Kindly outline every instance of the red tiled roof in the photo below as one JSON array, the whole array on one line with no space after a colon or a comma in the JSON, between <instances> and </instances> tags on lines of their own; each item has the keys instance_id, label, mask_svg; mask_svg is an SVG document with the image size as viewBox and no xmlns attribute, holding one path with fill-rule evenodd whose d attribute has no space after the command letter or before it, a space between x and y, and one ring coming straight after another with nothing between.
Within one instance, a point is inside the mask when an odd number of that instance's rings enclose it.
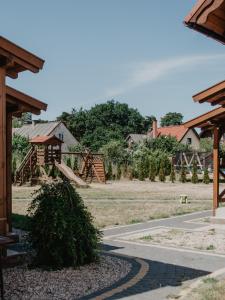
<instances>
[{"instance_id":1,"label":"red tiled roof","mask_svg":"<svg viewBox=\"0 0 225 300\"><path fill-rule=\"evenodd\" d=\"M54 136L37 136L30 140L30 143L46 143L50 141L51 140L57 140L62 143L63 143L60 139L53 135Z\"/></svg>"},{"instance_id":2,"label":"red tiled roof","mask_svg":"<svg viewBox=\"0 0 225 300\"><path fill-rule=\"evenodd\" d=\"M162 136L162 135L166 136L170 136L174 137L180 142L189 129L187 128L183 125L179 125L175 126L161 127L157 129L158 136Z\"/></svg>"}]
</instances>

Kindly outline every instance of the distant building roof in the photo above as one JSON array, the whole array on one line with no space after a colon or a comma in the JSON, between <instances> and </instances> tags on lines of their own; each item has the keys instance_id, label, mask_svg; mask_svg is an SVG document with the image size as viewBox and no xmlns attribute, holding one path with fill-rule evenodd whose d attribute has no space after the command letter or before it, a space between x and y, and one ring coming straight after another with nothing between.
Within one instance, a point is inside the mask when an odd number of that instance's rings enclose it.
<instances>
[{"instance_id":1,"label":"distant building roof","mask_svg":"<svg viewBox=\"0 0 225 300\"><path fill-rule=\"evenodd\" d=\"M175 125L177 126L173 126L163 127L157 128L157 136L169 136L174 137L180 142L183 138L189 129L187 128L183 125Z\"/></svg>"},{"instance_id":2,"label":"distant building roof","mask_svg":"<svg viewBox=\"0 0 225 300\"><path fill-rule=\"evenodd\" d=\"M148 135L144 134L129 134L126 139L127 142L130 138L134 143L138 143L146 139L150 138Z\"/></svg>"},{"instance_id":3,"label":"distant building roof","mask_svg":"<svg viewBox=\"0 0 225 300\"><path fill-rule=\"evenodd\" d=\"M40 123L35 123L23 125L22 127L18 128L13 128L13 134L16 134L27 137L27 138L31 139L37 136L46 136L50 135L53 130L62 122L59 121L52 121L54 122Z\"/></svg>"}]
</instances>

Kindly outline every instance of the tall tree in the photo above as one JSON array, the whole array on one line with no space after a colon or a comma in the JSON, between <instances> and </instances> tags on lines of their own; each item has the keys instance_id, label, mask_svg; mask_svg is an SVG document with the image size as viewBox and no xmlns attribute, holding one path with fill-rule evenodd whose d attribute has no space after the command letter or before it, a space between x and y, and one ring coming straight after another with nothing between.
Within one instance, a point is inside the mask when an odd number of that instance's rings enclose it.
<instances>
[{"instance_id":1,"label":"tall tree","mask_svg":"<svg viewBox=\"0 0 225 300\"><path fill-rule=\"evenodd\" d=\"M63 112L61 116L58 117L58 120L62 120L67 126L76 138L83 144L93 150L97 150L105 144L112 140L123 140L129 133L145 133L149 128L150 119L143 117L135 108L131 108L126 104L117 102L112 100L105 103L96 105L89 110L82 109L78 110L73 109L71 113Z\"/></svg>"},{"instance_id":2,"label":"tall tree","mask_svg":"<svg viewBox=\"0 0 225 300\"><path fill-rule=\"evenodd\" d=\"M183 115L180 113L174 112L170 112L165 115L165 116L161 118L161 122L160 122L162 127L164 127L174 125L178 125L182 124L183 119Z\"/></svg>"}]
</instances>

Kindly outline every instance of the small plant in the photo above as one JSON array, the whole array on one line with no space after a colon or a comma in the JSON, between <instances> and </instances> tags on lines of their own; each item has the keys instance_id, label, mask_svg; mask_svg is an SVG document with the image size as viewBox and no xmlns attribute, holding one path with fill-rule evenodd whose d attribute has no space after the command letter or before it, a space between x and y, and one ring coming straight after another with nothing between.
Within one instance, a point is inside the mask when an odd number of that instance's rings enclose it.
<instances>
[{"instance_id":1,"label":"small plant","mask_svg":"<svg viewBox=\"0 0 225 300\"><path fill-rule=\"evenodd\" d=\"M33 199L29 208L30 226L29 238L31 245L35 252L34 265L45 268L58 269L65 267L75 267L96 261L98 258L98 247L101 237L101 233L93 226L93 218L84 205L83 200L70 183L66 181L49 184L44 184L36 193L36 197Z\"/></svg>"},{"instance_id":2,"label":"small plant","mask_svg":"<svg viewBox=\"0 0 225 300\"><path fill-rule=\"evenodd\" d=\"M208 170L206 167L204 170L203 183L208 184L210 183L210 179L209 175Z\"/></svg>"},{"instance_id":3,"label":"small plant","mask_svg":"<svg viewBox=\"0 0 225 300\"><path fill-rule=\"evenodd\" d=\"M15 178L17 167L17 161L15 157L13 157L12 166L12 181L13 183Z\"/></svg>"},{"instance_id":4,"label":"small plant","mask_svg":"<svg viewBox=\"0 0 225 300\"><path fill-rule=\"evenodd\" d=\"M215 246L212 244L211 244L205 249L208 250L215 250Z\"/></svg>"},{"instance_id":5,"label":"small plant","mask_svg":"<svg viewBox=\"0 0 225 300\"><path fill-rule=\"evenodd\" d=\"M160 163L159 175L159 179L161 182L165 182L166 178L165 173L165 167L164 162L162 159Z\"/></svg>"},{"instance_id":6,"label":"small plant","mask_svg":"<svg viewBox=\"0 0 225 300\"><path fill-rule=\"evenodd\" d=\"M193 184L197 184L199 181L197 171L198 170L197 167L197 163L196 158L193 163L193 169L191 181Z\"/></svg>"},{"instance_id":7,"label":"small plant","mask_svg":"<svg viewBox=\"0 0 225 300\"><path fill-rule=\"evenodd\" d=\"M186 171L185 167L184 162L182 162L181 166L180 175L180 179L179 177L180 182L185 183L187 180L186 175Z\"/></svg>"},{"instance_id":8,"label":"small plant","mask_svg":"<svg viewBox=\"0 0 225 300\"><path fill-rule=\"evenodd\" d=\"M171 161L171 165L170 176L170 180L173 184L175 182L176 178L176 176L174 166L173 161Z\"/></svg>"}]
</instances>

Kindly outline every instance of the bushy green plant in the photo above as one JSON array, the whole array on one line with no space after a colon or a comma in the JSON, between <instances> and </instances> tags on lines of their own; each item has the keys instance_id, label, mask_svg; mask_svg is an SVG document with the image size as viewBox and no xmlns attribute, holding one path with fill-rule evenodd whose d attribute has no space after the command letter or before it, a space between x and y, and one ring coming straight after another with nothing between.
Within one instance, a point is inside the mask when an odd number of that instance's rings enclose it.
<instances>
[{"instance_id":1,"label":"bushy green plant","mask_svg":"<svg viewBox=\"0 0 225 300\"><path fill-rule=\"evenodd\" d=\"M203 183L208 184L210 183L210 179L209 175L208 170L206 167L204 170L203 181Z\"/></svg>"},{"instance_id":2,"label":"bushy green plant","mask_svg":"<svg viewBox=\"0 0 225 300\"><path fill-rule=\"evenodd\" d=\"M12 164L12 181L13 183L15 178L17 167L17 162L16 157L13 157Z\"/></svg>"},{"instance_id":3,"label":"bushy green plant","mask_svg":"<svg viewBox=\"0 0 225 300\"><path fill-rule=\"evenodd\" d=\"M171 161L170 172L170 180L173 184L176 179L176 173L175 173L173 161Z\"/></svg>"},{"instance_id":4,"label":"bushy green plant","mask_svg":"<svg viewBox=\"0 0 225 300\"><path fill-rule=\"evenodd\" d=\"M186 171L184 162L182 162L180 172L180 179L179 177L180 182L185 183L187 180L186 175Z\"/></svg>"},{"instance_id":5,"label":"bushy green plant","mask_svg":"<svg viewBox=\"0 0 225 300\"><path fill-rule=\"evenodd\" d=\"M44 184L37 192L29 207L30 225L29 239L34 250L35 254L34 261L34 265L45 268L58 269L71 266L75 267L96 261L98 258L98 250L101 234L97 228L93 225L93 218L84 205L83 200L70 183L66 181L49 184Z\"/></svg>"},{"instance_id":6,"label":"bushy green plant","mask_svg":"<svg viewBox=\"0 0 225 300\"><path fill-rule=\"evenodd\" d=\"M192 175L191 182L195 184L197 184L199 181L197 171L198 171L197 167L197 163L196 159L194 159L192 171Z\"/></svg>"},{"instance_id":7,"label":"bushy green plant","mask_svg":"<svg viewBox=\"0 0 225 300\"><path fill-rule=\"evenodd\" d=\"M165 182L166 178L165 171L165 164L163 160L161 160L159 172L159 179L161 182Z\"/></svg>"}]
</instances>

